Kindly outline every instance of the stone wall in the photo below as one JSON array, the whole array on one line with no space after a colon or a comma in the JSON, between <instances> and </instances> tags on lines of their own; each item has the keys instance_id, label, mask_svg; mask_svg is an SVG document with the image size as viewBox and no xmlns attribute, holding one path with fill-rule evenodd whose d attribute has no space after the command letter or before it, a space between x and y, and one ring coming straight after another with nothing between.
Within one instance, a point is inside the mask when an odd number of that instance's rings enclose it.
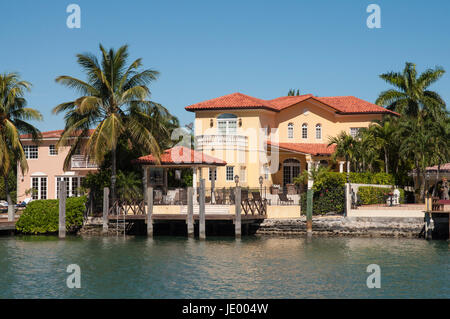
<instances>
[{"instance_id":1,"label":"stone wall","mask_svg":"<svg viewBox=\"0 0 450 319\"><path fill-rule=\"evenodd\" d=\"M315 217L313 220L313 234L317 235L334 236L350 236L373 237L417 237L423 228L424 222L423 218L385 218L337 217ZM279 235L302 235L306 234L306 217L292 219L266 219L256 230L256 234Z\"/></svg>"}]
</instances>

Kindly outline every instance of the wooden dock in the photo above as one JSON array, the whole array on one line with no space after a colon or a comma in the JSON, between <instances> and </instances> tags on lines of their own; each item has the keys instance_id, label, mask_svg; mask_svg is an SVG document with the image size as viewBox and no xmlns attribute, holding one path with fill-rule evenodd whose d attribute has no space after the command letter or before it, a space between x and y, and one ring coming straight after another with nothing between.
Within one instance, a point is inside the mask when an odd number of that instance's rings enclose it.
<instances>
[{"instance_id":1,"label":"wooden dock","mask_svg":"<svg viewBox=\"0 0 450 319\"><path fill-rule=\"evenodd\" d=\"M153 222L164 221L176 221L187 220L188 214L181 213L179 214L153 214L152 217ZM232 214L205 214L205 221L235 221L236 217ZM140 220L147 220L147 215L139 214L141 215L129 215L108 215L108 220L113 221L118 219L127 221ZM249 223L261 221L268 217L265 215L246 215L242 214L241 217L242 222ZM199 214L194 214L193 217L195 221L201 220Z\"/></svg>"}]
</instances>

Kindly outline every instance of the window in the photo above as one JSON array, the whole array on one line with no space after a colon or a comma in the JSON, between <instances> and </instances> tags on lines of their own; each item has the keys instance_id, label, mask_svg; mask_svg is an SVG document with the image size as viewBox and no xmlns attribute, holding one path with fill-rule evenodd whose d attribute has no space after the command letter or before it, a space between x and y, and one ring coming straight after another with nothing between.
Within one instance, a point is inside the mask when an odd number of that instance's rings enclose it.
<instances>
[{"instance_id":1,"label":"window","mask_svg":"<svg viewBox=\"0 0 450 319\"><path fill-rule=\"evenodd\" d=\"M233 114L231 114L225 113L227 114L222 114L218 116L217 120L218 126L218 134L223 135L231 135L236 134L237 126L237 116Z\"/></svg>"},{"instance_id":2,"label":"window","mask_svg":"<svg viewBox=\"0 0 450 319\"><path fill-rule=\"evenodd\" d=\"M32 177L31 181L32 193L32 199L35 200L43 199L47 199L47 177Z\"/></svg>"},{"instance_id":3,"label":"window","mask_svg":"<svg viewBox=\"0 0 450 319\"><path fill-rule=\"evenodd\" d=\"M350 128L350 135L354 138L358 135L359 131L360 128Z\"/></svg>"},{"instance_id":4,"label":"window","mask_svg":"<svg viewBox=\"0 0 450 319\"><path fill-rule=\"evenodd\" d=\"M288 138L290 139L294 138L294 127L293 123L289 123L288 126Z\"/></svg>"},{"instance_id":5,"label":"window","mask_svg":"<svg viewBox=\"0 0 450 319\"><path fill-rule=\"evenodd\" d=\"M240 181L245 182L246 182L246 168L245 166L241 166L240 169Z\"/></svg>"},{"instance_id":6,"label":"window","mask_svg":"<svg viewBox=\"0 0 450 319\"><path fill-rule=\"evenodd\" d=\"M227 166L226 169L226 181L233 181L234 179L234 167L232 166Z\"/></svg>"},{"instance_id":7,"label":"window","mask_svg":"<svg viewBox=\"0 0 450 319\"><path fill-rule=\"evenodd\" d=\"M38 159L38 146L36 145L24 145L24 150L26 159Z\"/></svg>"},{"instance_id":8,"label":"window","mask_svg":"<svg viewBox=\"0 0 450 319\"><path fill-rule=\"evenodd\" d=\"M82 195L79 189L84 178L85 177L56 177L55 190L56 198L59 198L59 186L61 181L65 181L66 183L66 193L67 197L77 197Z\"/></svg>"},{"instance_id":9,"label":"window","mask_svg":"<svg viewBox=\"0 0 450 319\"><path fill-rule=\"evenodd\" d=\"M308 126L305 122L303 125L302 123L302 137L303 139L307 139L308 137Z\"/></svg>"},{"instance_id":10,"label":"window","mask_svg":"<svg viewBox=\"0 0 450 319\"><path fill-rule=\"evenodd\" d=\"M53 156L58 155L58 151L55 145L49 145L49 155Z\"/></svg>"},{"instance_id":11,"label":"window","mask_svg":"<svg viewBox=\"0 0 450 319\"><path fill-rule=\"evenodd\" d=\"M214 176L214 180L217 180L217 169L215 168L209 168L209 181L213 180L212 179L212 176Z\"/></svg>"},{"instance_id":12,"label":"window","mask_svg":"<svg viewBox=\"0 0 450 319\"><path fill-rule=\"evenodd\" d=\"M321 124L317 124L316 127L316 139L320 139L318 140L322 139L322 129Z\"/></svg>"}]
</instances>

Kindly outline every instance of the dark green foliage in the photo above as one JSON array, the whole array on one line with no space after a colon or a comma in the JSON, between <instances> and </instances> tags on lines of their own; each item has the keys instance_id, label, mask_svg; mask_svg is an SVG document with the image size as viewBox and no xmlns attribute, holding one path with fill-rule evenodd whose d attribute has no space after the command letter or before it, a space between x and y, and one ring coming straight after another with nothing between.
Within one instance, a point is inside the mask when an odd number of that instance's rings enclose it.
<instances>
[{"instance_id":1,"label":"dark green foliage","mask_svg":"<svg viewBox=\"0 0 450 319\"><path fill-rule=\"evenodd\" d=\"M16 224L16 229L21 232L27 234L39 234L54 233L58 231L59 207L59 200L37 200L29 203L23 213L20 217ZM85 210L86 196L78 197L68 198L66 202L66 230L70 233L76 232L83 225L83 217Z\"/></svg>"},{"instance_id":2,"label":"dark green foliage","mask_svg":"<svg viewBox=\"0 0 450 319\"><path fill-rule=\"evenodd\" d=\"M375 173L365 172L359 173L351 172L350 175L350 181L351 183L362 184L367 184L390 185L394 185L395 183L395 179L393 175L381 172L379 173ZM345 175L345 172L341 174Z\"/></svg>"},{"instance_id":3,"label":"dark green foliage","mask_svg":"<svg viewBox=\"0 0 450 319\"><path fill-rule=\"evenodd\" d=\"M16 202L17 194L16 190L17 188L17 181L16 170L12 170L9 172L8 181L8 185L10 192L11 198L14 204ZM0 181L0 200L5 200L7 199L5 191L5 187L3 178L1 178Z\"/></svg>"},{"instance_id":4,"label":"dark green foliage","mask_svg":"<svg viewBox=\"0 0 450 319\"><path fill-rule=\"evenodd\" d=\"M381 204L387 203L386 202L388 194L392 193L394 191L389 188L383 188L367 186L361 186L358 190L358 194L362 205ZM405 199L405 193L403 189L399 189L400 193L400 203L404 203Z\"/></svg>"}]
</instances>

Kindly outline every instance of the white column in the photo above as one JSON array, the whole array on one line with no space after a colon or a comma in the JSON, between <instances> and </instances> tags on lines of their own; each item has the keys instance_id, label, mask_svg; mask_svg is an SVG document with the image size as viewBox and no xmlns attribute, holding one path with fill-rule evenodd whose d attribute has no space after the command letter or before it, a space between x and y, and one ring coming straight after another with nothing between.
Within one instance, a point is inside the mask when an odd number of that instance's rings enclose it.
<instances>
[{"instance_id":1,"label":"white column","mask_svg":"<svg viewBox=\"0 0 450 319\"><path fill-rule=\"evenodd\" d=\"M315 162L311 160L307 162L308 166L308 189L311 189L313 185L313 181L310 176L311 174L314 163Z\"/></svg>"},{"instance_id":2,"label":"white column","mask_svg":"<svg viewBox=\"0 0 450 319\"><path fill-rule=\"evenodd\" d=\"M216 169L217 168L213 167L208 168L212 171L211 182L211 203L214 204L215 202L215 193L214 195L215 187L215 177L217 173L216 174Z\"/></svg>"},{"instance_id":3,"label":"white column","mask_svg":"<svg viewBox=\"0 0 450 319\"><path fill-rule=\"evenodd\" d=\"M193 191L193 195L194 201L193 199L194 204L195 204L199 203L197 201L197 167L193 167L193 177L192 181Z\"/></svg>"},{"instance_id":4,"label":"white column","mask_svg":"<svg viewBox=\"0 0 450 319\"><path fill-rule=\"evenodd\" d=\"M350 172L350 161L347 161L347 172Z\"/></svg>"},{"instance_id":5,"label":"white column","mask_svg":"<svg viewBox=\"0 0 450 319\"><path fill-rule=\"evenodd\" d=\"M339 172L342 173L344 172L344 167L345 161L339 161Z\"/></svg>"}]
</instances>

